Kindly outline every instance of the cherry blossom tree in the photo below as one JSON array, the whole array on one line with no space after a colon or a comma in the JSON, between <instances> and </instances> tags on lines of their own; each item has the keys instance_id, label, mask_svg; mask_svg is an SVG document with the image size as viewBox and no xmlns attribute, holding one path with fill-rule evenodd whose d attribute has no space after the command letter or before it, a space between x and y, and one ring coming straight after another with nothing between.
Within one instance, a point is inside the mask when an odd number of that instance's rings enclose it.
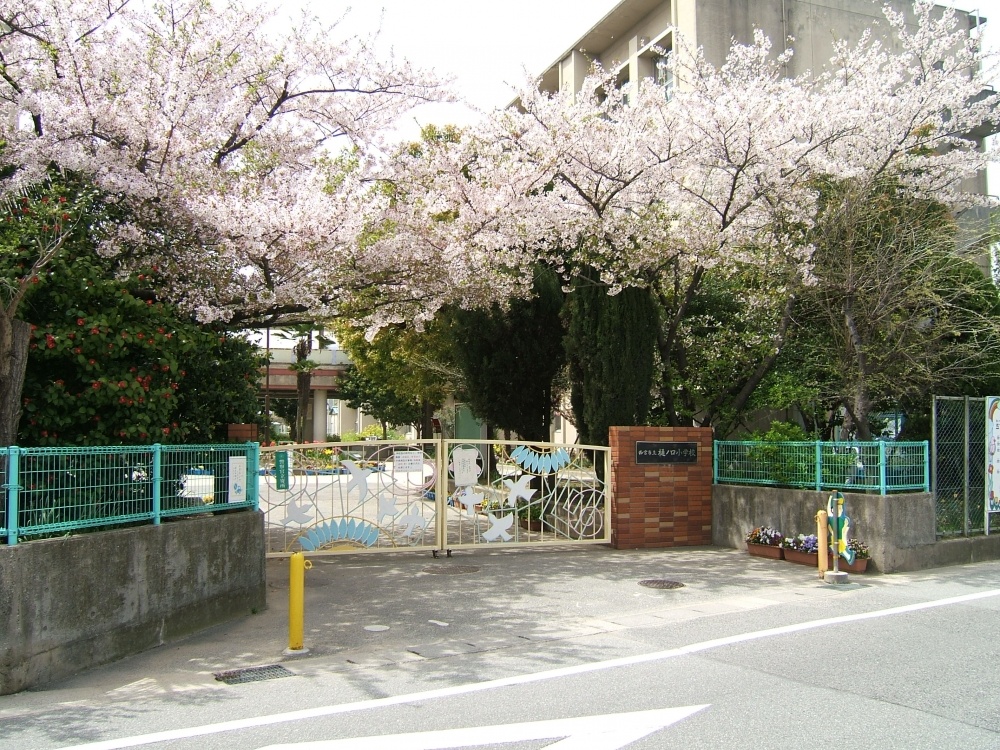
<instances>
[{"instance_id":1,"label":"cherry blossom tree","mask_svg":"<svg viewBox=\"0 0 1000 750\"><path fill-rule=\"evenodd\" d=\"M765 353L738 369L746 376L726 387L727 408L738 410L773 364L789 330L794 303L803 286L817 283L812 268L820 180L834 179L872 185L891 174L913 195L940 201L954 209L990 202L967 186L992 157L975 138L994 116L999 99L987 87L993 64L952 13L924 2L915 5L913 24L886 8L891 44L868 32L854 45L840 41L828 66L814 74L786 79L783 63L790 51L776 54L760 33L750 45L734 45L724 66L715 70L697 51L677 57L676 86L670 98L649 79L617 89L614 74L596 67L580 92L543 93L530 84L521 91L518 107L498 114L459 135L403 152L398 159L384 231L371 242L386 254L419 261L427 271L418 295L400 296L372 322L430 317L436 301L449 294L466 306L525 292L523 269L531 262L549 263L568 279L594 270L612 295L630 284L655 288L666 313L660 357L669 362L692 329L685 322L707 273L723 283L727 277L767 277L767 284L745 292L757 323L748 352ZM760 311L771 311L762 325Z\"/></svg>"},{"instance_id":2,"label":"cherry blossom tree","mask_svg":"<svg viewBox=\"0 0 1000 750\"><path fill-rule=\"evenodd\" d=\"M79 176L109 200L122 204L121 221L88 227L103 240L102 253L134 256L136 265L158 267L161 294L205 322L273 322L329 315L347 291L364 284L347 272L334 274L339 248L354 245L364 226L372 166L382 150L379 139L398 117L419 103L449 97L439 80L403 61L377 54L378 36L338 41L337 28L306 13L284 26L274 13L249 3L176 0L153 4L122 0L3 0L0 13L0 196L32 195ZM23 277L12 282L0 320L0 379L10 374L19 291L59 249L59 234L49 231ZM14 251L39 241L15 239ZM19 213L8 217L25 225Z\"/></svg>"}]
</instances>

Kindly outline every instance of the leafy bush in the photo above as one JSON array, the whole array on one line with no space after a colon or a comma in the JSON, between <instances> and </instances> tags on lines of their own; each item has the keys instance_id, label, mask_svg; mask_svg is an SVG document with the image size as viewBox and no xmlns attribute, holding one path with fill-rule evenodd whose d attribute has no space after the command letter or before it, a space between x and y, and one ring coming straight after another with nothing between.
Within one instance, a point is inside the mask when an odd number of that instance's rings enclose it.
<instances>
[{"instance_id":1,"label":"leafy bush","mask_svg":"<svg viewBox=\"0 0 1000 750\"><path fill-rule=\"evenodd\" d=\"M807 442L809 438L804 429L797 424L774 421L766 432L751 433L747 438L758 443L748 451L747 459L757 471L766 473L766 479L774 483L783 485L810 482L814 479L815 469L815 455L810 451L807 455L779 443L796 442Z\"/></svg>"}]
</instances>

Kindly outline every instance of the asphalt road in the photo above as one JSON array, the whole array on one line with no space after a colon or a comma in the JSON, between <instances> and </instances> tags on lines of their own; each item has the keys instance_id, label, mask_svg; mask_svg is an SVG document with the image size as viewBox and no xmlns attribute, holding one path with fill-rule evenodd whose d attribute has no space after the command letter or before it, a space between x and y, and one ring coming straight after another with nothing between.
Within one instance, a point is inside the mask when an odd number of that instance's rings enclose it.
<instances>
[{"instance_id":1,"label":"asphalt road","mask_svg":"<svg viewBox=\"0 0 1000 750\"><path fill-rule=\"evenodd\" d=\"M601 549L483 551L441 560L410 554L388 557L362 554L317 560L307 579L307 656L284 659L284 562L271 561L271 598L268 612L32 692L0 698L0 749L100 748L411 748L480 747L612 750L616 748L784 748L821 745L856 748L1000 748L1000 563L992 562L904 575L857 577L847 587L822 584L809 569L722 549L616 551ZM287 676L228 686L212 676L225 668L281 665ZM647 579L676 581L680 589L653 589L638 584Z\"/></svg>"}]
</instances>

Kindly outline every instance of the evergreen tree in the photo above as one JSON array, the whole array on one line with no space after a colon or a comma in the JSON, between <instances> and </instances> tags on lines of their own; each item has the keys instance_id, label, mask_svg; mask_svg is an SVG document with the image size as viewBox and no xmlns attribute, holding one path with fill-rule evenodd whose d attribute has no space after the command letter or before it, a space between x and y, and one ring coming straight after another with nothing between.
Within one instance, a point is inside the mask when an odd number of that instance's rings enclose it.
<instances>
[{"instance_id":1,"label":"evergreen tree","mask_svg":"<svg viewBox=\"0 0 1000 750\"><path fill-rule=\"evenodd\" d=\"M606 287L599 283L597 274L591 271L578 277L567 300L568 325L567 348L572 386L572 403L581 442L587 444L608 445L609 426L644 424L648 416L654 372L654 359L659 321L659 310L649 290L637 287L627 288L613 296L608 295Z\"/></svg>"},{"instance_id":2,"label":"evergreen tree","mask_svg":"<svg viewBox=\"0 0 1000 750\"><path fill-rule=\"evenodd\" d=\"M565 363L563 343L564 327L561 316L563 295L558 277L549 269L537 266L534 272L534 295L528 299L513 299L506 308L496 305L481 310L451 310L448 323L454 346L454 360L463 377L465 398L473 413L492 427L513 432L525 440L544 442L550 440L551 416L558 397L554 383Z\"/></svg>"}]
</instances>

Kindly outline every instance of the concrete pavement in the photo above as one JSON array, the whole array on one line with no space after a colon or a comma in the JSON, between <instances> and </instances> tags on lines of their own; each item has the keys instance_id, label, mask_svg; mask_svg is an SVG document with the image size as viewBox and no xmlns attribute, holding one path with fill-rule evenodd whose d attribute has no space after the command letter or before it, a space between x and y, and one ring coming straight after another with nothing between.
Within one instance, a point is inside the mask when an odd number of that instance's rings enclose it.
<instances>
[{"instance_id":1,"label":"concrete pavement","mask_svg":"<svg viewBox=\"0 0 1000 750\"><path fill-rule=\"evenodd\" d=\"M268 560L268 608L262 612L36 690L0 699L0 720L43 699L45 703L129 696L204 689L217 684L215 673L242 668L278 664L297 674L343 671L517 647L534 642L551 641L722 615L841 595L863 587L892 585L893 576L853 576L848 586L823 584L814 569L790 563L751 557L743 551L717 548L680 548L656 550L614 550L602 545L585 547L509 548L485 547L435 559L429 553L351 554L312 557L313 568L306 572L305 655L285 655L288 640L288 560ZM640 581L662 581L676 588L651 588Z\"/></svg>"}]
</instances>

